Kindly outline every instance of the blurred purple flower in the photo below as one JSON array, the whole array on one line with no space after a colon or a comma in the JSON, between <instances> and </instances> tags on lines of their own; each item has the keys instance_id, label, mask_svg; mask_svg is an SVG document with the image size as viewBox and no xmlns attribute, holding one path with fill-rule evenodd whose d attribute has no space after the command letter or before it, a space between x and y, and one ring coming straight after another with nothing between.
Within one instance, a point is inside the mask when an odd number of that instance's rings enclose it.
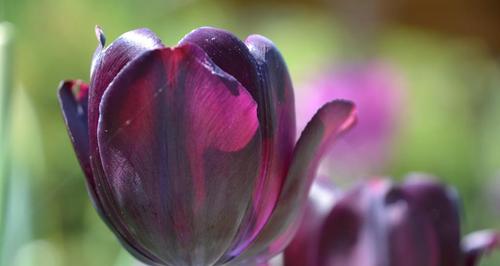
<instances>
[{"instance_id":1,"label":"blurred purple flower","mask_svg":"<svg viewBox=\"0 0 500 266\"><path fill-rule=\"evenodd\" d=\"M403 90L404 86L402 76L394 69L390 65L379 62L372 62L354 65L345 65L326 71L297 91L297 115L298 129L302 129L314 114L317 108L332 99L346 99L354 102L357 108L358 116L358 124L349 134L338 143L325 163L330 170L334 168L335 177L360 177L380 172L390 158L391 146L398 128L403 98Z\"/></svg>"},{"instance_id":2,"label":"blurred purple flower","mask_svg":"<svg viewBox=\"0 0 500 266\"><path fill-rule=\"evenodd\" d=\"M394 185L389 180L375 179L367 181L342 195L335 191L330 184L323 182L314 184L309 197L309 203L299 229L292 242L286 249L284 255L285 266L368 266L372 265L419 266L470 266L477 265L481 255L500 246L500 234L492 231L484 231L473 233L460 242L460 226L458 204L458 196L455 190L433 181L426 176L414 175L401 185Z\"/></svg>"},{"instance_id":3,"label":"blurred purple flower","mask_svg":"<svg viewBox=\"0 0 500 266\"><path fill-rule=\"evenodd\" d=\"M262 36L252 35L243 42L229 32L212 28L200 28L186 35L175 48L165 47L154 33L146 29L133 30L124 34L105 48L105 38L101 30L96 28L99 44L92 61L90 86L78 81L64 81L59 90L59 98L66 125L79 161L85 173L89 194L97 211L124 246L139 260L151 265L218 265L228 263L251 263L263 261L285 248L285 242L271 252L268 247L287 230L302 210L320 158L337 136L351 127L355 120L353 104L346 101L335 101L325 104L311 120L296 143L295 112L293 90L285 63L274 44Z\"/></svg>"}]
</instances>

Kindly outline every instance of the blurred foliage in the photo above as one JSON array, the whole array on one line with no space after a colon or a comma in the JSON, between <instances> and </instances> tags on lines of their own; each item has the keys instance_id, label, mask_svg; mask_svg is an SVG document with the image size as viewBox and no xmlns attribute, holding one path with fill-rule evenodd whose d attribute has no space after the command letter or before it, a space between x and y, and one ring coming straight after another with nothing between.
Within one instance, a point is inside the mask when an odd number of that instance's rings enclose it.
<instances>
[{"instance_id":1,"label":"blurred foliage","mask_svg":"<svg viewBox=\"0 0 500 266\"><path fill-rule=\"evenodd\" d=\"M5 265L68 265L81 266L134 265L133 260L122 249L93 209L88 198L83 179L63 123L56 98L56 88L61 79L88 79L91 57L97 43L93 30L96 23L103 27L110 42L121 33L134 28L147 27L156 32L167 45L174 45L184 35L196 27L208 25L224 28L236 33L241 37L254 33L265 35L275 42L285 57L297 89L314 73L325 66L363 59L367 54L390 61L402 71L407 81L407 102L402 113L404 119L401 133L397 140L394 158L386 173L398 177L410 171L424 171L432 173L458 188L463 198L464 216L464 232L487 227L500 228L500 206L490 204L491 198L500 195L499 182L490 182L500 175L500 69L498 64L476 40L454 39L420 30L404 28L396 25L387 26L377 34L377 38L361 45L352 45L356 32L348 31L328 10L290 4L283 6L259 5L241 9L236 5L209 0L152 0L147 2L136 0L87 1L69 0L8 0L0 5L2 18L11 21L16 27L15 63L13 68L15 88L26 88L15 91L13 103L12 145L18 162L12 174L20 180L10 184L15 204L24 212L11 216L18 220L10 233L26 238L12 254L12 261ZM500 265L500 256L496 255L485 261L484 265ZM484 193L486 184L497 184L488 188L491 193ZM358 49L369 46L370 54Z\"/></svg>"},{"instance_id":2,"label":"blurred foliage","mask_svg":"<svg viewBox=\"0 0 500 266\"><path fill-rule=\"evenodd\" d=\"M8 138L7 129L9 121L8 120L8 111L10 104L9 98L11 87L10 60L11 62L12 34L12 29L11 25L5 22L1 22L0 25L0 259L3 248L5 245L5 241L3 241L5 232L5 207L8 188L7 177L9 173L9 167Z\"/></svg>"}]
</instances>

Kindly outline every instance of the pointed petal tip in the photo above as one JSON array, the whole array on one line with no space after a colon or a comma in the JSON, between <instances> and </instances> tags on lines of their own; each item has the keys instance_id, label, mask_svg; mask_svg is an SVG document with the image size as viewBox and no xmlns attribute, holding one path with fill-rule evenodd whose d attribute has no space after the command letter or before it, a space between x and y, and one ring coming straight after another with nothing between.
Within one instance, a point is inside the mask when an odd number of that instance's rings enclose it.
<instances>
[{"instance_id":1,"label":"pointed petal tip","mask_svg":"<svg viewBox=\"0 0 500 266\"><path fill-rule=\"evenodd\" d=\"M96 37L100 45L103 47L105 46L106 38L104 32L100 26L98 25L95 26L95 31Z\"/></svg>"}]
</instances>

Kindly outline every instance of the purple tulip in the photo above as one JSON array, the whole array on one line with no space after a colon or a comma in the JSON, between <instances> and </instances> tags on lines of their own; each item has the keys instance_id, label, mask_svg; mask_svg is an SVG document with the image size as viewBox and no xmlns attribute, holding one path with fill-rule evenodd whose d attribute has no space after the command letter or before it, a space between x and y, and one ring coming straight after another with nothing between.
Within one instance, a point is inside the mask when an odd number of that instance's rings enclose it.
<instances>
[{"instance_id":1,"label":"purple tulip","mask_svg":"<svg viewBox=\"0 0 500 266\"><path fill-rule=\"evenodd\" d=\"M391 158L391 147L399 126L400 116L403 105L404 84L401 74L388 64L374 61L360 64L348 65L343 65L324 71L297 91L297 120L299 129L305 127L308 120L315 114L315 109L322 105L330 99L345 99L355 102L359 119L356 126L332 151L325 162L328 172L335 172L335 179L343 178L361 177L381 172Z\"/></svg>"},{"instance_id":2,"label":"purple tulip","mask_svg":"<svg viewBox=\"0 0 500 266\"><path fill-rule=\"evenodd\" d=\"M328 184L315 182L309 198L309 203L299 229L292 242L286 249L284 255L285 266L399 266L472 266L477 264L482 254L500 246L500 234L492 231L473 233L460 242L460 226L457 194L455 190L433 181L426 177L415 175L400 185L394 185L389 180L377 179L367 181L335 199L338 194Z\"/></svg>"},{"instance_id":3,"label":"purple tulip","mask_svg":"<svg viewBox=\"0 0 500 266\"><path fill-rule=\"evenodd\" d=\"M320 158L332 141L354 124L354 105L346 101L335 101L325 104L311 120L296 144L294 99L292 86L285 63L273 43L261 36L252 35L243 42L229 32L212 28L200 28L186 35L175 48L165 47L154 33L146 29L133 30L124 34L105 48L105 38L101 30L96 28L99 44L92 61L90 85L77 81L64 81L58 91L64 117L76 154L85 173L90 198L102 218L124 246L139 260L151 265L214 265L263 261L276 253L269 253L268 246L286 231L302 210Z\"/></svg>"}]
</instances>

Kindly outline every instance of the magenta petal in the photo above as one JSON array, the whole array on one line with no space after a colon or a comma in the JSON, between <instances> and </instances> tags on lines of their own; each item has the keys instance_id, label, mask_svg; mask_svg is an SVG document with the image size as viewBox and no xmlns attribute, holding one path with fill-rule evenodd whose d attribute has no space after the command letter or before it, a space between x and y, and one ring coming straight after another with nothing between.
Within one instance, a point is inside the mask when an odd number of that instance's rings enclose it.
<instances>
[{"instance_id":1,"label":"magenta petal","mask_svg":"<svg viewBox=\"0 0 500 266\"><path fill-rule=\"evenodd\" d=\"M267 249L273 241L292 227L297 224L295 222L304 208L307 196L320 160L323 154L338 137L354 125L356 118L354 105L350 102L339 100L324 105L316 114L308 124L302 133L295 148L293 158L283 187L275 209L268 223L264 226L263 230L249 248L241 254L238 261L243 261L248 258L257 257L258 262L264 261L282 251L294 235L290 233L288 239L280 239L280 245L272 245L272 250Z\"/></svg>"},{"instance_id":2,"label":"magenta petal","mask_svg":"<svg viewBox=\"0 0 500 266\"><path fill-rule=\"evenodd\" d=\"M214 65L199 48L192 45L183 45L175 49L165 48L148 52L130 64L122 71L105 92L101 105L101 113L98 132L100 153L104 167L105 176L102 180L102 194L107 196L117 224L121 224L141 248L161 259L162 263L170 265L209 265L214 263L229 249L250 203L259 169L261 146L256 102L241 84Z\"/></svg>"},{"instance_id":3,"label":"magenta petal","mask_svg":"<svg viewBox=\"0 0 500 266\"><path fill-rule=\"evenodd\" d=\"M464 254L465 263L464 266L474 266L479 265L480 258L485 254L489 253L496 249L500 249L500 233L495 231L487 230L472 233L466 236L462 241L462 247Z\"/></svg>"},{"instance_id":4,"label":"magenta petal","mask_svg":"<svg viewBox=\"0 0 500 266\"><path fill-rule=\"evenodd\" d=\"M256 61L244 43L231 33L225 30L209 27L202 27L192 31L183 38L178 44L190 43L198 46L204 51L217 66L236 79L245 87L260 105L259 98L260 91L258 77Z\"/></svg>"},{"instance_id":5,"label":"magenta petal","mask_svg":"<svg viewBox=\"0 0 500 266\"><path fill-rule=\"evenodd\" d=\"M231 259L238 254L255 238L269 218L279 195L292 155L295 138L295 114L293 90L286 66L278 50L270 41L260 36L250 36L244 43L231 33L223 30L208 27L204 27L195 30L184 37L180 43L192 43L203 49L216 65L237 79L252 95L257 102L260 126L263 140L261 168L260 176L254 189L252 203L249 207L251 211L247 212L247 217L243 218L242 224L233 244L233 248L222 258L221 263Z\"/></svg>"},{"instance_id":6,"label":"magenta petal","mask_svg":"<svg viewBox=\"0 0 500 266\"><path fill-rule=\"evenodd\" d=\"M424 215L430 218L434 228L434 233L439 241L438 246L440 261L439 266L453 266L458 265L462 259L460 245L460 219L458 207L458 195L456 191L448 187L433 181L427 176L418 174L414 174L403 186L406 195L410 197L414 205L421 210Z\"/></svg>"},{"instance_id":7,"label":"magenta petal","mask_svg":"<svg viewBox=\"0 0 500 266\"><path fill-rule=\"evenodd\" d=\"M247 236L246 239L253 239L259 233L274 209L292 157L295 138L295 114L293 89L286 65L281 55L272 42L262 36L252 35L245 42L256 61L261 99L259 105L261 114L261 129L267 133L263 135L263 156L261 174L253 198L253 207L254 211L249 213L250 217L245 218L242 228L249 228L245 231L240 231L240 235ZM247 246L248 242L244 243L244 238L239 240L240 244L235 243L235 249L226 255L226 260L240 253Z\"/></svg>"}]
</instances>

